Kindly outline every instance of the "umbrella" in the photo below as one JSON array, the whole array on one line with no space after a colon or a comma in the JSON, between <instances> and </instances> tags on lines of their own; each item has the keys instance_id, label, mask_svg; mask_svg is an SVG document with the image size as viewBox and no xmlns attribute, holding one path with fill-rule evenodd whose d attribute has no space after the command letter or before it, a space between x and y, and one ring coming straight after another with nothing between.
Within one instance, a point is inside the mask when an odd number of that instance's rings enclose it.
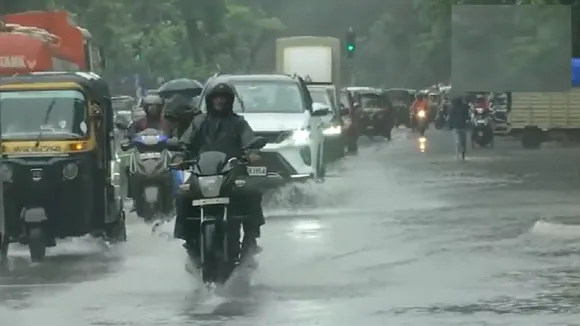
<instances>
[{"instance_id":1,"label":"umbrella","mask_svg":"<svg viewBox=\"0 0 580 326\"><path fill-rule=\"evenodd\" d=\"M159 96L163 98L168 98L172 95L178 93L193 97L200 95L202 91L204 86L199 82L192 79L183 78L171 80L165 83L159 87L158 92Z\"/></svg>"}]
</instances>

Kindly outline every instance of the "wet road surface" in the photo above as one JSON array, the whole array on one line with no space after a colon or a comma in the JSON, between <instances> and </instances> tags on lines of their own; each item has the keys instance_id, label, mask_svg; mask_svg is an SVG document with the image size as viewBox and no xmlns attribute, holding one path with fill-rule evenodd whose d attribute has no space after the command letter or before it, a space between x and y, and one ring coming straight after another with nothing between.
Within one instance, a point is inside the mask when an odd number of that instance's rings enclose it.
<instances>
[{"instance_id":1,"label":"wet road surface","mask_svg":"<svg viewBox=\"0 0 580 326\"><path fill-rule=\"evenodd\" d=\"M179 243L167 237L170 224L153 234L150 227L132 219L128 244L111 248L90 239L74 239L50 251L47 261L39 265L29 265L25 249L12 249L12 271L0 278L0 324L13 326L46 325L80 326L85 325L349 325L356 323L371 326L400 325L580 325L580 235L543 232L536 220L578 216L580 149L551 146L526 152L516 142L500 141L494 149L479 149L469 154L466 162L455 162L449 132L429 132L425 153L419 152L416 137L400 130L392 143L371 143L364 147L358 157L349 157L336 168L339 174L324 183L304 186L299 191L316 199L298 208L284 205L283 196L278 196L269 207L269 218L260 241L265 250L259 257L260 267L254 274L251 293L243 299L219 298L197 290L200 284L183 270L184 254Z\"/></svg>"}]
</instances>

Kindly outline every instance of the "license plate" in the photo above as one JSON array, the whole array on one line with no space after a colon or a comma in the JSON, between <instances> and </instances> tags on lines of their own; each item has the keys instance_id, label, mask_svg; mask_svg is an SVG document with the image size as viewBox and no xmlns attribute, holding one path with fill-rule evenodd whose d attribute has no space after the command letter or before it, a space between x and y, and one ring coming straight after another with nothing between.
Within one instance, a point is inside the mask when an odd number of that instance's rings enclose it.
<instances>
[{"instance_id":1,"label":"license plate","mask_svg":"<svg viewBox=\"0 0 580 326\"><path fill-rule=\"evenodd\" d=\"M247 172L249 176L266 176L267 174L267 168L265 167L247 167Z\"/></svg>"},{"instance_id":2,"label":"license plate","mask_svg":"<svg viewBox=\"0 0 580 326\"><path fill-rule=\"evenodd\" d=\"M206 199L201 199L193 200L192 202L192 206L196 207L200 206L211 205L220 205L218 204L226 205L230 203L230 199L228 198L204 198Z\"/></svg>"},{"instance_id":3,"label":"license plate","mask_svg":"<svg viewBox=\"0 0 580 326\"><path fill-rule=\"evenodd\" d=\"M161 153L157 152L151 152L147 153L141 153L140 155L140 159L156 159L161 157Z\"/></svg>"},{"instance_id":4,"label":"license plate","mask_svg":"<svg viewBox=\"0 0 580 326\"><path fill-rule=\"evenodd\" d=\"M483 136L483 132L478 132L478 136Z\"/></svg>"}]
</instances>

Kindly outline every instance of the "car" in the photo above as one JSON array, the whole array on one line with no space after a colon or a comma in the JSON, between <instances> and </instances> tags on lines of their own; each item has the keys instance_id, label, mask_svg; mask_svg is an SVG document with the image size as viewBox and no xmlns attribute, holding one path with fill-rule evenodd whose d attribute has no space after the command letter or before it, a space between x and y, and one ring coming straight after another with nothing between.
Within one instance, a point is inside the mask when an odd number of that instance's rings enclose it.
<instances>
[{"instance_id":1,"label":"car","mask_svg":"<svg viewBox=\"0 0 580 326\"><path fill-rule=\"evenodd\" d=\"M237 95L234 104L234 111L245 119L254 131L256 136L267 138L268 143L260 152L260 160L251 164L248 168L248 175L261 178L259 188L272 188L294 181L301 181L311 179L323 179L326 167L326 163L323 158L323 118L331 113L328 108L318 107L313 108L313 101L304 81L298 76L293 76L282 74L254 75L216 75L210 78L200 96L204 98L206 91L218 83L226 82L236 89ZM199 101L199 110L206 113L205 101Z\"/></svg>"},{"instance_id":2,"label":"car","mask_svg":"<svg viewBox=\"0 0 580 326\"><path fill-rule=\"evenodd\" d=\"M338 92L336 87L331 84L320 84L308 83L307 86L313 100L315 106L328 109L331 113L323 118L324 122L326 125L323 131L324 137L324 157L327 162L335 161L343 157L345 153L345 136L343 133L343 127L344 123L342 118L350 113L348 109L341 109L338 103Z\"/></svg>"}]
</instances>

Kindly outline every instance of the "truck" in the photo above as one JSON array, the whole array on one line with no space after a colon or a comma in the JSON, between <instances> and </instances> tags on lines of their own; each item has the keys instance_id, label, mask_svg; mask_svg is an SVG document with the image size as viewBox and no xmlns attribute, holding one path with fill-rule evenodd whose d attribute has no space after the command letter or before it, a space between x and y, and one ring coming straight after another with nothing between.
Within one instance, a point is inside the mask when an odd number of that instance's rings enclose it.
<instances>
[{"instance_id":1,"label":"truck","mask_svg":"<svg viewBox=\"0 0 580 326\"><path fill-rule=\"evenodd\" d=\"M63 11L31 11L0 16L0 36L0 75L10 75L22 73L45 71L86 71L97 72L104 67L104 63L101 51L93 44L92 37L89 31L78 26L71 20L67 12Z\"/></svg>"},{"instance_id":2,"label":"truck","mask_svg":"<svg viewBox=\"0 0 580 326\"><path fill-rule=\"evenodd\" d=\"M540 147L542 143L550 140L563 141L580 141L580 88L573 88L569 91L565 92L551 92L547 93L533 92L512 92L511 99L510 111L508 115L508 120L511 134L521 139L522 148L536 149Z\"/></svg>"},{"instance_id":3,"label":"truck","mask_svg":"<svg viewBox=\"0 0 580 326\"><path fill-rule=\"evenodd\" d=\"M298 37L279 38L276 42L276 70L278 73L291 74L296 74L303 78L306 82L341 86L340 74L341 70L340 39L328 37L300 36Z\"/></svg>"},{"instance_id":4,"label":"truck","mask_svg":"<svg viewBox=\"0 0 580 326\"><path fill-rule=\"evenodd\" d=\"M544 141L580 141L580 58L571 58L571 90L563 92L518 92L508 93L508 129L510 134L519 138L523 148L538 149Z\"/></svg>"}]
</instances>

